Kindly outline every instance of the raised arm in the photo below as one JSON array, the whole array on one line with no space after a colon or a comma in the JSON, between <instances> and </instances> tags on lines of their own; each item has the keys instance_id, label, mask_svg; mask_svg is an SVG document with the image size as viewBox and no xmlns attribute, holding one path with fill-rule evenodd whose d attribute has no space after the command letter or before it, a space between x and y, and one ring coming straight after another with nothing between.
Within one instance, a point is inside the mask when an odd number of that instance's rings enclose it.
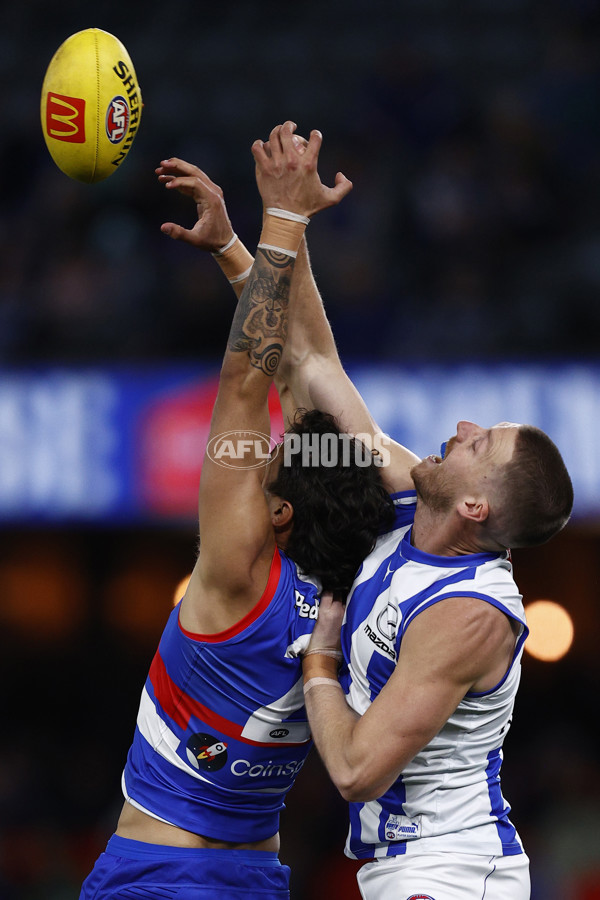
<instances>
[{"instance_id":1,"label":"raised arm","mask_svg":"<svg viewBox=\"0 0 600 900\"><path fill-rule=\"evenodd\" d=\"M305 238L298 253L290 297L292 302L288 324L288 338L276 379L277 387L283 397L288 389L296 405L308 408L317 408L335 415L343 429L354 434L367 434L374 445L384 441L390 462L380 470L385 484L391 492L411 489L413 485L409 470L420 460L415 454L383 434L377 423L373 419L361 395L346 373L341 362L330 325L312 272Z\"/></svg>"},{"instance_id":2,"label":"raised arm","mask_svg":"<svg viewBox=\"0 0 600 900\"><path fill-rule=\"evenodd\" d=\"M316 408L335 416L344 430L357 435L366 435L371 447L384 444L386 457L381 471L385 486L392 492L414 488L409 470L420 460L416 455L384 434L372 417L361 395L344 370L337 349L332 331L312 271L305 237L302 243L297 258L290 296L292 300L288 322L288 339L282 355L281 363L275 380L285 413L290 416L297 407ZM299 154L303 153L306 147L306 140L296 134L294 138ZM338 171L336 181L345 177Z\"/></svg>"},{"instance_id":3,"label":"raised arm","mask_svg":"<svg viewBox=\"0 0 600 900\"><path fill-rule=\"evenodd\" d=\"M367 434L375 446L382 441L389 456L389 464L382 468L382 476L389 491L412 489L410 469L419 459L413 453L383 434L372 418L363 399L343 368L310 264L306 241L302 240L296 261L290 296L291 303L288 313L288 335L275 381L280 397L285 419L292 418L297 408L317 408L336 416L345 430L354 434ZM193 229L186 230L169 222L162 229L175 238L187 241L202 249L211 251L239 297L252 258L235 234L227 214L221 189L201 170L181 160L174 159L163 162L157 172L161 181L168 183L175 175L185 173L202 186L202 202L198 204L198 221ZM294 134L294 144L300 153L304 151L305 142ZM270 141L263 148L266 157L270 154ZM344 183L344 178L339 172L337 177Z\"/></svg>"},{"instance_id":4,"label":"raised arm","mask_svg":"<svg viewBox=\"0 0 600 900\"><path fill-rule=\"evenodd\" d=\"M343 184L329 189L321 183L316 169L322 136L313 131L306 154L299 160L291 140L292 125L288 122L271 134L272 155L267 156L260 141L253 146L257 169L257 179L264 206L272 211L266 218L257 255L238 302L224 356L207 449L202 469L199 500L200 552L179 616L184 628L197 633L217 633L237 623L260 598L267 583L275 546L272 517L279 513L269 507L261 486L264 468L257 467L256 445L250 432L270 433L267 396L285 344L291 275L302 230L298 222L339 201L350 188ZM195 199L199 209L213 208L215 186L193 173L161 178L167 187L187 193ZM208 451L228 431L244 452L227 458L227 466ZM293 227L288 227L278 210L289 211ZM170 234L178 227L166 222L163 230Z\"/></svg>"}]
</instances>

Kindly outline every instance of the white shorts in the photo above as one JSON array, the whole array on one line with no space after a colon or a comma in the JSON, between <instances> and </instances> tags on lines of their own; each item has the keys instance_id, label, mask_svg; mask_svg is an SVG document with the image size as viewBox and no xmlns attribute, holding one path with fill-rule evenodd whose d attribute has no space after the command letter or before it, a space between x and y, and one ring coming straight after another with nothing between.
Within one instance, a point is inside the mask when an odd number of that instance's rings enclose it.
<instances>
[{"instance_id":1,"label":"white shorts","mask_svg":"<svg viewBox=\"0 0 600 900\"><path fill-rule=\"evenodd\" d=\"M524 854L496 857L438 852L414 856L396 856L367 863L356 873L362 900L530 900L529 858Z\"/></svg>"}]
</instances>

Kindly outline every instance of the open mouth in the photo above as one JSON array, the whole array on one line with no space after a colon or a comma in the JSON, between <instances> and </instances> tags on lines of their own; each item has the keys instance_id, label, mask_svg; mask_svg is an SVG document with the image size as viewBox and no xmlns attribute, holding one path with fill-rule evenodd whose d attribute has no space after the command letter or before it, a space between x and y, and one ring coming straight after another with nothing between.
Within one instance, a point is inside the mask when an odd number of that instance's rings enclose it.
<instances>
[{"instance_id":1,"label":"open mouth","mask_svg":"<svg viewBox=\"0 0 600 900\"><path fill-rule=\"evenodd\" d=\"M447 453L449 441L446 441L441 444L440 452L440 456L432 454L425 458L434 464L438 465L442 463Z\"/></svg>"}]
</instances>

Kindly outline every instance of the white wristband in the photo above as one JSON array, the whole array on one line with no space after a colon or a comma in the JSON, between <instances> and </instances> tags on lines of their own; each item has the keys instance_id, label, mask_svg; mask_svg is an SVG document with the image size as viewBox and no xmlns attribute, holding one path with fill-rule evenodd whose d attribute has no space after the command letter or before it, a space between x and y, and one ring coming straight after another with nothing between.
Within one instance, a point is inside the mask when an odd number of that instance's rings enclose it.
<instances>
[{"instance_id":1,"label":"white wristband","mask_svg":"<svg viewBox=\"0 0 600 900\"><path fill-rule=\"evenodd\" d=\"M310 679L304 684L303 689L305 697L311 689L320 685L326 686L327 685L334 686L342 690L341 686L338 680L333 678L319 676Z\"/></svg>"},{"instance_id":2,"label":"white wristband","mask_svg":"<svg viewBox=\"0 0 600 900\"><path fill-rule=\"evenodd\" d=\"M310 655L316 654L325 655L333 658L340 661L344 658L342 652L331 648L321 648L319 649L310 649L304 652L301 656L304 658Z\"/></svg>"},{"instance_id":3,"label":"white wristband","mask_svg":"<svg viewBox=\"0 0 600 900\"><path fill-rule=\"evenodd\" d=\"M219 256L223 254L238 240L238 237L234 232L231 239L222 247L218 250L212 253L213 256Z\"/></svg>"},{"instance_id":4,"label":"white wristband","mask_svg":"<svg viewBox=\"0 0 600 900\"><path fill-rule=\"evenodd\" d=\"M269 207L263 219L263 225L260 238L259 247L262 250L284 255L296 259L299 248L303 238L306 227L310 220L305 216L285 210Z\"/></svg>"},{"instance_id":5,"label":"white wristband","mask_svg":"<svg viewBox=\"0 0 600 900\"><path fill-rule=\"evenodd\" d=\"M306 225L310 224L310 218L294 212L282 209L270 207L266 209L266 213L279 218L302 223Z\"/></svg>"},{"instance_id":6,"label":"white wristband","mask_svg":"<svg viewBox=\"0 0 600 900\"><path fill-rule=\"evenodd\" d=\"M287 249L270 244L264 243L258 243L258 249L266 250L270 251L297 259L297 251Z\"/></svg>"},{"instance_id":7,"label":"white wristband","mask_svg":"<svg viewBox=\"0 0 600 900\"><path fill-rule=\"evenodd\" d=\"M239 239L235 232L230 241L219 250L212 253L212 255L220 267L227 278L230 284L234 285L245 280L251 271L254 260L252 256Z\"/></svg>"},{"instance_id":8,"label":"white wristband","mask_svg":"<svg viewBox=\"0 0 600 900\"><path fill-rule=\"evenodd\" d=\"M237 276L228 279L230 284L235 284L247 279L252 269L252 265L250 265L246 271Z\"/></svg>"}]
</instances>

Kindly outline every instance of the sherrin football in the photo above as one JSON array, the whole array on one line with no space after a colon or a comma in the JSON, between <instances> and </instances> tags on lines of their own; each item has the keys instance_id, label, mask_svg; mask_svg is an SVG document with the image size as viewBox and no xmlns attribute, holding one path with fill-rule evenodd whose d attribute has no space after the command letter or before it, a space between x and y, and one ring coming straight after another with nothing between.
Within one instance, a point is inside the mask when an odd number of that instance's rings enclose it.
<instances>
[{"instance_id":1,"label":"sherrin football","mask_svg":"<svg viewBox=\"0 0 600 900\"><path fill-rule=\"evenodd\" d=\"M41 122L46 144L55 163L69 177L85 183L99 182L113 173L126 158L140 123L142 107L141 93L131 59L124 45L112 34L97 28L90 28L71 35L58 49L51 60L43 82L41 101Z\"/></svg>"}]
</instances>

